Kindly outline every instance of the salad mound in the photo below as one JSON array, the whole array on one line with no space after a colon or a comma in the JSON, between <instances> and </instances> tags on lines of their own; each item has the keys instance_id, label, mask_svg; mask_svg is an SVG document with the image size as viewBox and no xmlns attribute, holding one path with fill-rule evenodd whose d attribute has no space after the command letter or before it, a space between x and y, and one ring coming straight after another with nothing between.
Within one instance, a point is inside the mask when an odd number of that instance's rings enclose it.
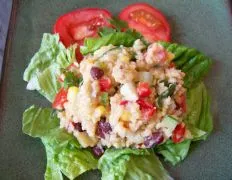
<instances>
[{"instance_id":1,"label":"salad mound","mask_svg":"<svg viewBox=\"0 0 232 180\"><path fill-rule=\"evenodd\" d=\"M68 70L61 74L63 86L67 84L64 80L70 75L83 79L79 86L62 87L62 91L67 91L67 99L64 103L54 107L60 110L58 113L61 128L65 128L68 132L72 133L83 147L104 146L110 147L113 146L117 148L124 147L150 148L157 144L163 143L172 136L173 141L176 143L183 141L186 136L190 136L182 120L186 111L185 98L186 89L183 86L185 73L175 68L172 62L174 55L166 50L163 46L157 43L154 43L146 47L139 38L134 43L132 47L116 46L110 45L102 47L93 53L84 57L80 64L76 63ZM183 132L177 135L173 134L176 128L182 126Z\"/></svg>"},{"instance_id":2,"label":"salad mound","mask_svg":"<svg viewBox=\"0 0 232 180\"><path fill-rule=\"evenodd\" d=\"M91 8L79 9L62 16L58 19L54 27L55 34L44 33L40 48L32 58L24 73L23 79L27 82L26 89L31 90L36 90L52 104L50 108L42 108L34 105L25 110L23 114L23 133L36 138L40 138L45 147L47 159L46 171L44 176L46 180L63 180L63 174L70 179L74 179L84 172L95 169L100 169L103 180L157 179L166 180L172 178L164 168L156 155L161 155L168 162L175 165L185 159L189 151L192 141L206 140L213 128L212 117L210 111L210 99L202 79L209 69L211 64L211 59L195 49L174 43L164 42L170 39L170 28L167 21L160 11L142 2L127 6L119 15L120 19L111 17L110 11L97 8Z\"/></svg>"}]
</instances>

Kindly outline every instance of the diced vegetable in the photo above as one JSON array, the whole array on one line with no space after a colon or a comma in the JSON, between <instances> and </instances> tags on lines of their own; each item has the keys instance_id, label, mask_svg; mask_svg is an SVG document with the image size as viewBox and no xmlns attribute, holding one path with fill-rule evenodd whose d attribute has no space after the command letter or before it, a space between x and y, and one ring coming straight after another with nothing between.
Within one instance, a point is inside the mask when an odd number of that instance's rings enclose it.
<instances>
[{"instance_id":1,"label":"diced vegetable","mask_svg":"<svg viewBox=\"0 0 232 180\"><path fill-rule=\"evenodd\" d=\"M67 88L73 86L79 86L82 82L83 81L82 77L79 77L72 72L70 71L65 71L64 74L65 78L64 76L64 88Z\"/></svg>"},{"instance_id":2,"label":"diced vegetable","mask_svg":"<svg viewBox=\"0 0 232 180\"><path fill-rule=\"evenodd\" d=\"M95 146L95 145L97 141L98 140L94 137L92 137L88 136L86 132L76 132L76 137L78 141L83 148L91 147Z\"/></svg>"},{"instance_id":3,"label":"diced vegetable","mask_svg":"<svg viewBox=\"0 0 232 180\"><path fill-rule=\"evenodd\" d=\"M139 73L139 81L142 82L146 82L150 84L152 84L153 77L151 73L150 72L142 71L140 72Z\"/></svg>"},{"instance_id":4,"label":"diced vegetable","mask_svg":"<svg viewBox=\"0 0 232 180\"><path fill-rule=\"evenodd\" d=\"M61 88L57 94L56 93L55 99L52 105L53 108L56 109L63 109L63 106L64 104L67 100L67 95L68 91L66 89L62 88Z\"/></svg>"},{"instance_id":5,"label":"diced vegetable","mask_svg":"<svg viewBox=\"0 0 232 180\"><path fill-rule=\"evenodd\" d=\"M162 129L163 133L164 131L165 136L169 138L170 137L172 136L172 133L176 127L178 123L178 121L172 117L170 116L165 116L161 122L156 125L157 130L158 129Z\"/></svg>"},{"instance_id":6,"label":"diced vegetable","mask_svg":"<svg viewBox=\"0 0 232 180\"><path fill-rule=\"evenodd\" d=\"M154 106L150 103L142 99L138 99L140 100L137 100L137 102L140 106L140 109L142 113L142 115L145 120L149 120L155 113L156 111L156 107Z\"/></svg>"},{"instance_id":7,"label":"diced vegetable","mask_svg":"<svg viewBox=\"0 0 232 180\"><path fill-rule=\"evenodd\" d=\"M131 101L135 101L139 98L138 97L135 86L133 83L127 83L123 85L122 84L120 91L123 96L124 96L125 100Z\"/></svg>"},{"instance_id":8,"label":"diced vegetable","mask_svg":"<svg viewBox=\"0 0 232 180\"><path fill-rule=\"evenodd\" d=\"M102 77L99 81L100 90L103 91L108 91L111 87L111 82L110 78L106 77Z\"/></svg>"},{"instance_id":9,"label":"diced vegetable","mask_svg":"<svg viewBox=\"0 0 232 180\"><path fill-rule=\"evenodd\" d=\"M175 143L179 143L183 141L184 139L184 135L186 130L185 125L184 123L179 123L181 124L178 124L175 128L173 132L172 139L173 142Z\"/></svg>"},{"instance_id":10,"label":"diced vegetable","mask_svg":"<svg viewBox=\"0 0 232 180\"><path fill-rule=\"evenodd\" d=\"M172 96L174 94L176 86L176 84L174 84L170 83L168 89L158 96L157 102L157 106L160 108L162 108L162 99L169 97L167 96Z\"/></svg>"},{"instance_id":11,"label":"diced vegetable","mask_svg":"<svg viewBox=\"0 0 232 180\"><path fill-rule=\"evenodd\" d=\"M100 103L105 106L108 106L109 104L109 98L108 93L105 92L101 94L100 99Z\"/></svg>"},{"instance_id":12,"label":"diced vegetable","mask_svg":"<svg viewBox=\"0 0 232 180\"><path fill-rule=\"evenodd\" d=\"M152 92L150 88L148 83L144 82L140 82L139 84L138 82L137 91L137 92L139 96L140 97L145 98L143 97L148 97L151 93Z\"/></svg>"},{"instance_id":13,"label":"diced vegetable","mask_svg":"<svg viewBox=\"0 0 232 180\"><path fill-rule=\"evenodd\" d=\"M97 157L99 157L103 155L104 154L104 150L102 146L98 145L96 147L95 145L92 149L93 154Z\"/></svg>"},{"instance_id":14,"label":"diced vegetable","mask_svg":"<svg viewBox=\"0 0 232 180\"><path fill-rule=\"evenodd\" d=\"M111 132L112 130L110 123L106 121L106 118L100 118L102 119L98 122L96 130L96 133L99 137L104 138L105 138L105 134L107 134Z\"/></svg>"},{"instance_id":15,"label":"diced vegetable","mask_svg":"<svg viewBox=\"0 0 232 180\"><path fill-rule=\"evenodd\" d=\"M162 143L163 139L164 141L164 137L162 133L163 132L158 132L160 131L152 133L152 135L145 138L144 141L144 145L148 148L153 148L154 146L159 144Z\"/></svg>"},{"instance_id":16,"label":"diced vegetable","mask_svg":"<svg viewBox=\"0 0 232 180\"><path fill-rule=\"evenodd\" d=\"M102 106L98 106L95 110L95 116L100 117L106 115L107 112L105 107L101 105Z\"/></svg>"},{"instance_id":17,"label":"diced vegetable","mask_svg":"<svg viewBox=\"0 0 232 180\"><path fill-rule=\"evenodd\" d=\"M131 113L128 111L123 111L122 116L121 114L120 120L125 121L129 121L131 117Z\"/></svg>"},{"instance_id":18,"label":"diced vegetable","mask_svg":"<svg viewBox=\"0 0 232 180\"><path fill-rule=\"evenodd\" d=\"M79 88L75 86L73 86L68 89L67 98L68 101L73 102L74 101L79 90Z\"/></svg>"}]
</instances>

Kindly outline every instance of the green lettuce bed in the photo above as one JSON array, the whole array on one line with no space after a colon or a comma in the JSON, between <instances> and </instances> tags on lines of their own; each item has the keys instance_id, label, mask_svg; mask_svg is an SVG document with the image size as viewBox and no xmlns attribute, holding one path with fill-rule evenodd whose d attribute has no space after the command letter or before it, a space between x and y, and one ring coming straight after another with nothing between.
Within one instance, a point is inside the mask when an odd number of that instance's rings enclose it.
<instances>
[{"instance_id":1,"label":"green lettuce bed","mask_svg":"<svg viewBox=\"0 0 232 180\"><path fill-rule=\"evenodd\" d=\"M205 140L213 129L212 117L210 111L210 99L202 79L209 69L212 62L209 58L196 50L182 45L160 42L167 50L175 54L174 61L178 68L186 73L185 82L185 86L187 89L187 115L184 121L193 136L191 140L190 139L178 144L175 144L169 141L152 149L146 149L142 150L126 148L122 149L107 149L104 154L100 159L95 158L90 150L82 148L74 136L59 128L59 120L54 110L50 108L42 108L34 106L29 107L23 114L22 129L25 134L36 138L40 138L46 149L47 165L45 175L45 180L62 180L64 175L70 179L74 179L81 174L89 170L98 169L102 172L102 180L138 180L145 179L149 180L158 179L172 179L162 165L156 154L160 155L167 161L174 165L185 159L188 154L192 141ZM27 89L32 90L36 90L51 102L61 86L56 77L61 73L61 69L66 68L75 61L75 46L66 49L59 40L59 35L44 34L40 49L33 57L24 74L24 80L28 82ZM102 37L86 39L84 46L81 50L83 54L91 53L98 49L102 46L110 44L117 45L131 46L136 39L141 36L131 30L126 32L113 32L101 33Z\"/></svg>"}]
</instances>

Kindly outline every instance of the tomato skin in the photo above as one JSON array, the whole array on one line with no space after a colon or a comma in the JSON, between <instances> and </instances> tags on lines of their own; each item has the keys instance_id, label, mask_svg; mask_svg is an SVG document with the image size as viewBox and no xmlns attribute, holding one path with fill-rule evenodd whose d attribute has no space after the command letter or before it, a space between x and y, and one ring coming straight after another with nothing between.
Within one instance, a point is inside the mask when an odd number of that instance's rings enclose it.
<instances>
[{"instance_id":1,"label":"tomato skin","mask_svg":"<svg viewBox=\"0 0 232 180\"><path fill-rule=\"evenodd\" d=\"M169 64L169 68L175 68L176 66L174 62L172 62Z\"/></svg>"},{"instance_id":2,"label":"tomato skin","mask_svg":"<svg viewBox=\"0 0 232 180\"><path fill-rule=\"evenodd\" d=\"M128 101L126 100L122 100L120 103L120 105L124 106L124 105L128 104Z\"/></svg>"},{"instance_id":3,"label":"tomato skin","mask_svg":"<svg viewBox=\"0 0 232 180\"><path fill-rule=\"evenodd\" d=\"M111 87L112 83L111 85L111 81L110 78L106 77L102 77L99 81L100 90L104 92L104 91L108 91Z\"/></svg>"},{"instance_id":4,"label":"tomato skin","mask_svg":"<svg viewBox=\"0 0 232 180\"><path fill-rule=\"evenodd\" d=\"M181 96L177 98L177 103L179 106L183 111L183 112L187 112L187 108L186 95L185 94L181 95Z\"/></svg>"},{"instance_id":5,"label":"tomato skin","mask_svg":"<svg viewBox=\"0 0 232 180\"><path fill-rule=\"evenodd\" d=\"M151 93L152 92L150 88L148 83L146 82L139 82L138 86L137 87L137 92L139 96L140 97L145 98L143 97L148 97Z\"/></svg>"},{"instance_id":6,"label":"tomato skin","mask_svg":"<svg viewBox=\"0 0 232 180\"><path fill-rule=\"evenodd\" d=\"M152 42L160 40L163 41L170 41L171 37L171 31L170 26L166 18L165 17L159 10L152 6L146 3L136 3L130 5L126 7L120 12L119 17L120 19L128 22L129 27L136 30L142 34L145 38L147 41ZM141 12L146 13L151 17L147 18L146 15L142 16L138 15L140 13L141 15ZM135 18L133 18L132 13L134 16L135 12L137 14ZM153 24L151 24L151 19L153 22Z\"/></svg>"},{"instance_id":7,"label":"tomato skin","mask_svg":"<svg viewBox=\"0 0 232 180\"><path fill-rule=\"evenodd\" d=\"M107 19L111 18L111 14L108 10L104 9L96 8L84 8L80 9L77 9L61 16L57 19L55 24L53 28L53 33L58 33L60 37L60 41L67 47L75 43L78 43L78 45L82 45L85 37L93 37L97 36L97 31L99 27L107 26L111 26ZM77 57L81 59L81 55L78 47L76 51Z\"/></svg>"},{"instance_id":8,"label":"tomato skin","mask_svg":"<svg viewBox=\"0 0 232 180\"><path fill-rule=\"evenodd\" d=\"M186 130L185 124L183 123L181 123L177 125L173 132L172 139L173 142L175 143L179 143L183 141L185 132Z\"/></svg>"},{"instance_id":9,"label":"tomato skin","mask_svg":"<svg viewBox=\"0 0 232 180\"><path fill-rule=\"evenodd\" d=\"M142 99L138 99L140 100L137 100L138 105L139 104L141 112L142 112L142 115L145 120L149 120L155 113L156 111L156 107L154 106L150 103Z\"/></svg>"},{"instance_id":10,"label":"tomato skin","mask_svg":"<svg viewBox=\"0 0 232 180\"><path fill-rule=\"evenodd\" d=\"M63 109L65 101L66 103L67 101L67 95L68 91L66 89L62 88L61 88L57 94L56 93L55 99L52 105L53 108L56 109Z\"/></svg>"}]
</instances>

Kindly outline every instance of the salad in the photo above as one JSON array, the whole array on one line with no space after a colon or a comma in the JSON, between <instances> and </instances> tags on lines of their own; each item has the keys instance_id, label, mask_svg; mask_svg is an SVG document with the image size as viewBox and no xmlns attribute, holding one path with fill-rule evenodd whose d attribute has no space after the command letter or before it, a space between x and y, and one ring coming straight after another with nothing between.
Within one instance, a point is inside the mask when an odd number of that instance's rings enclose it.
<instances>
[{"instance_id":1,"label":"salad","mask_svg":"<svg viewBox=\"0 0 232 180\"><path fill-rule=\"evenodd\" d=\"M211 64L211 59L195 49L171 42L171 31L168 22L162 13L154 7L144 3L137 3L125 7L117 17L113 17L108 10L97 8L87 8L75 10L59 17L54 26L54 34L44 33L40 48L32 58L24 73L23 79L27 82L26 89L31 90L36 90L51 103L51 107L46 108L33 105L24 111L23 118L23 132L30 136L40 138L45 147L47 159L47 165L45 175L45 180L62 180L64 175L70 179L74 179L86 171L97 169L101 171L103 180L131 180L172 179L159 160L158 156L173 165L178 164L186 158L192 142L206 139L213 129L212 117L210 111L210 99L202 79L209 69Z\"/></svg>"}]
</instances>

